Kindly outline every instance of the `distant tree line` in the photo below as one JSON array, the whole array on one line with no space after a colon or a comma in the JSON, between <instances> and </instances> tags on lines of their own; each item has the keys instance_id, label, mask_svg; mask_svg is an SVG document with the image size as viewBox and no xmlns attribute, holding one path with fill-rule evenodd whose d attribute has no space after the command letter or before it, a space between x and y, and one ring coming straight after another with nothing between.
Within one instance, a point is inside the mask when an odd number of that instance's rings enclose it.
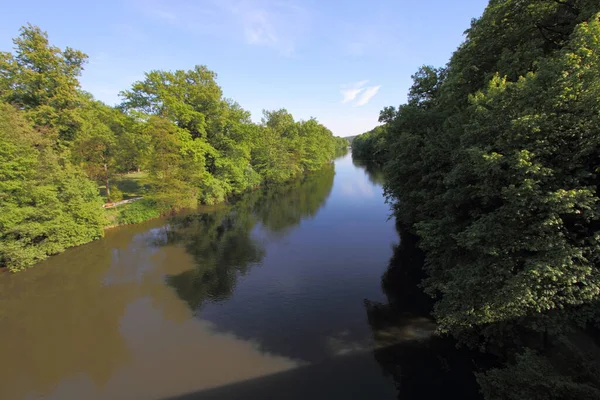
<instances>
[{"instance_id":1,"label":"distant tree line","mask_svg":"<svg viewBox=\"0 0 600 400\"><path fill-rule=\"evenodd\" d=\"M597 357L600 315L600 3L596 0L491 0L481 18L473 21L464 41L444 68L424 66L414 75L406 105L385 108L380 115L381 126L353 140L353 155L385 165L385 190L397 219L419 237L419 245L426 253L424 290L436 300L433 312L441 332L454 335L459 342L495 354L503 366L477 375L486 399L600 399L600 376Z\"/></svg>"},{"instance_id":2,"label":"distant tree line","mask_svg":"<svg viewBox=\"0 0 600 400\"><path fill-rule=\"evenodd\" d=\"M113 182L120 173L142 170L148 173L148 189L144 200L125 209L121 222L134 222L200 204L214 204L259 186L278 184L294 179L304 173L318 170L348 145L344 139L334 137L327 128L314 119L297 122L287 110L264 111L261 123L252 123L250 114L233 101L225 98L213 72L201 65L189 70L147 72L144 79L121 93L123 104L111 108L80 89L79 78L88 57L80 51L69 48L61 49L50 44L46 33L36 26L29 25L22 28L14 43L14 53L0 52L0 266L16 271L26 268L52 254L101 237L107 220L101 205L106 201L119 201L123 195ZM97 188L103 186L104 199Z\"/></svg>"}]
</instances>

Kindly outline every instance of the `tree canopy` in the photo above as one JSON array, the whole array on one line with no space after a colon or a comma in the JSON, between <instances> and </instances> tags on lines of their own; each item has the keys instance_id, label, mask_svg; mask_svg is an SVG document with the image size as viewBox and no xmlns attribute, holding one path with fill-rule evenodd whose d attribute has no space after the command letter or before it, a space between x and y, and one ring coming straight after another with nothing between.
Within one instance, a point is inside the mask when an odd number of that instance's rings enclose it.
<instances>
[{"instance_id":1,"label":"tree canopy","mask_svg":"<svg viewBox=\"0 0 600 400\"><path fill-rule=\"evenodd\" d=\"M480 346L512 346L515 337L540 333L545 335L562 334L577 326L586 327L599 321L600 281L600 176L600 4L593 0L539 1L491 0L481 18L473 21L465 40L443 69L424 65L414 76L407 102L396 109L389 107L381 111L382 126L353 140L354 155L386 164L386 193L398 220L419 236L420 246L426 253L424 289L436 300L434 312L440 331L451 333L463 342ZM512 373L526 365L546 365L526 353ZM504 372L494 372L488 379L504 379ZM529 398L525 389L513 398ZM569 386L570 378L561 383Z\"/></svg>"},{"instance_id":2,"label":"tree canopy","mask_svg":"<svg viewBox=\"0 0 600 400\"><path fill-rule=\"evenodd\" d=\"M0 171L2 191L0 197L0 266L16 271L28 267L47 256L100 237L107 222L101 203L121 200L122 194L114 184L120 174L132 171L145 171L148 177L144 202L123 208L117 221L133 222L182 209L221 202L263 185L281 184L320 169L334 158L343 141L314 119L297 122L287 110L265 111L261 123L254 123L247 112L237 103L224 97L215 73L202 64L188 70L148 72L143 79L122 92L123 103L115 108L95 100L92 95L81 90L79 82L87 57L83 52L69 48L61 49L50 44L47 34L38 27L27 24L14 41L14 52L0 52Z\"/></svg>"}]
</instances>

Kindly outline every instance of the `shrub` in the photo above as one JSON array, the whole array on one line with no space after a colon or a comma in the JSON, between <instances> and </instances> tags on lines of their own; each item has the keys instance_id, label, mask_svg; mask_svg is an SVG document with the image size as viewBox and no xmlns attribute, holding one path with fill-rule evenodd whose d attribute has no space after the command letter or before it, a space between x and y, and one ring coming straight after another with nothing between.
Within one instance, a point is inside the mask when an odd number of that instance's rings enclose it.
<instances>
[{"instance_id":1,"label":"shrub","mask_svg":"<svg viewBox=\"0 0 600 400\"><path fill-rule=\"evenodd\" d=\"M110 196L106 197L109 202L117 202L122 200L123 198L123 193L117 186L113 186L110 191Z\"/></svg>"},{"instance_id":2,"label":"shrub","mask_svg":"<svg viewBox=\"0 0 600 400\"><path fill-rule=\"evenodd\" d=\"M155 201L150 199L143 199L127 205L120 209L118 221L121 224L134 224L160 217L163 211Z\"/></svg>"}]
</instances>

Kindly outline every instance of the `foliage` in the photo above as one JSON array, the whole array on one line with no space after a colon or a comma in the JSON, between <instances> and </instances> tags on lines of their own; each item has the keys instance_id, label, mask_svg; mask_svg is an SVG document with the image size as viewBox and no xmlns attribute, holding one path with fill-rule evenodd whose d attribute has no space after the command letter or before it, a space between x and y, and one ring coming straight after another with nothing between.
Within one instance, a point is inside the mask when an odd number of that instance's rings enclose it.
<instances>
[{"instance_id":1,"label":"foliage","mask_svg":"<svg viewBox=\"0 0 600 400\"><path fill-rule=\"evenodd\" d=\"M160 217L162 215L162 211L156 201L149 199L142 199L132 203L119 207L118 220L118 224L135 224Z\"/></svg>"},{"instance_id":2,"label":"foliage","mask_svg":"<svg viewBox=\"0 0 600 400\"><path fill-rule=\"evenodd\" d=\"M108 200L111 202L118 202L122 200L123 200L123 193L118 187L114 187L110 192L110 196Z\"/></svg>"},{"instance_id":3,"label":"foliage","mask_svg":"<svg viewBox=\"0 0 600 400\"><path fill-rule=\"evenodd\" d=\"M27 117L39 127L47 127L53 129L62 140L73 140L81 120L77 114L77 108L82 100L79 90L79 83L78 78L87 59L87 55L79 51L69 48L62 50L49 44L47 34L36 26L28 25L21 28L21 35L13 41L15 48L15 54L0 52L0 101L7 102L25 110Z\"/></svg>"},{"instance_id":4,"label":"foliage","mask_svg":"<svg viewBox=\"0 0 600 400\"><path fill-rule=\"evenodd\" d=\"M88 176L99 184L105 186L107 201L112 202L120 200L111 190L111 181L116 172L116 156L118 149L117 137L109 125L114 116L114 110L102 103L90 100L79 111L82 122L73 143L72 148L73 161L82 167Z\"/></svg>"},{"instance_id":5,"label":"foliage","mask_svg":"<svg viewBox=\"0 0 600 400\"><path fill-rule=\"evenodd\" d=\"M477 380L486 399L491 400L519 400L523 399L542 400L578 400L582 399L591 400L600 398L600 382L598 382L599 370L589 361L579 354L566 356L569 361L566 366L564 357L562 361L563 365L556 367L549 358L536 354L532 349L527 349L521 354L517 355L515 363L508 365L503 368L496 368L477 375Z\"/></svg>"},{"instance_id":6,"label":"foliage","mask_svg":"<svg viewBox=\"0 0 600 400\"><path fill-rule=\"evenodd\" d=\"M120 107L109 107L81 90L78 78L87 59L85 53L69 48L63 50L50 44L47 33L29 24L21 29L19 37L14 40L14 53L0 52L1 158L2 200L0 265L15 270L24 268L47 256L100 237L104 224L133 223L185 208L193 208L200 204L216 204L262 185L279 184L320 169L334 158L336 150L340 145L329 130L315 120L297 121L285 110L266 112L261 124L252 123L248 112L224 96L214 73L204 66L196 66L193 70L152 71L122 94L124 101ZM124 208L116 215L102 210L99 188L109 203L123 199L121 175L132 171L147 173L148 178L134 190L127 189L127 196L144 193L146 200Z\"/></svg>"},{"instance_id":7,"label":"foliage","mask_svg":"<svg viewBox=\"0 0 600 400\"><path fill-rule=\"evenodd\" d=\"M172 185L187 193L191 196L192 192L182 187L184 181L197 190L196 197L201 203L214 204L258 186L261 182L270 183L286 182L304 172L316 170L333 158L335 153L335 142L330 131L313 119L305 121L296 122L286 110L265 111L261 125L251 123L249 113L243 110L238 104L223 98L222 91L216 83L216 74L202 66L196 66L192 71L179 70L174 72L154 71L147 74L145 80L134 84L131 90L122 93L125 99L122 108L130 113L138 113L154 117L148 119L147 134L154 137L152 159L156 159L157 146L157 135L151 131L168 129L167 122L178 128L178 141L171 143L171 154L175 154L179 147L182 159L178 171L188 175ZM166 122L157 123L158 118ZM157 169L150 164L150 170Z\"/></svg>"},{"instance_id":8,"label":"foliage","mask_svg":"<svg viewBox=\"0 0 600 400\"><path fill-rule=\"evenodd\" d=\"M387 126L377 126L377 127L363 134L354 137L352 144L352 154L354 158L361 160L369 161L380 165L384 164L388 158L388 153Z\"/></svg>"},{"instance_id":9,"label":"foliage","mask_svg":"<svg viewBox=\"0 0 600 400\"><path fill-rule=\"evenodd\" d=\"M353 155L385 163L386 194L399 221L420 237L419 244L426 254L424 288L435 300L434 313L440 331L451 333L462 342L508 357L526 341L534 341L541 354L526 353L504 370L496 370L481 380L487 398L561 398L580 394L582 398L598 396L597 385L592 388L556 371L544 359L553 347L552 340L540 339L567 334L577 326L586 327L598 322L600 293L600 139L600 3L590 0L540 1L492 0L479 20L474 20L465 40L444 68L424 66L414 75L407 102L396 109L387 106L380 115L381 128L353 139Z\"/></svg>"},{"instance_id":10,"label":"foliage","mask_svg":"<svg viewBox=\"0 0 600 400\"><path fill-rule=\"evenodd\" d=\"M69 247L79 245L103 236L104 217L97 189L81 172L53 150L43 136L33 130L20 111L9 105L0 103L0 264L14 272L28 267L50 255L58 253Z\"/></svg>"},{"instance_id":11,"label":"foliage","mask_svg":"<svg viewBox=\"0 0 600 400\"><path fill-rule=\"evenodd\" d=\"M442 330L458 334L473 327L485 327L484 333L491 334L490 324L527 317L540 313L558 318L549 318L535 328L544 331L559 320L560 309L573 311L599 298L600 278L597 262L600 256L600 245L597 233L600 222L598 195L600 96L600 25L597 4L585 0L564 2L542 1L532 4L515 1L492 1L480 19L473 22L466 41L456 52L446 68L423 67L415 75L407 103L396 110L386 107L380 118L385 124L380 130L355 138L354 150L377 158L382 149L392 149L386 168L386 191L398 218L421 237L420 245L427 251L425 290L437 299L435 314Z\"/></svg>"},{"instance_id":12,"label":"foliage","mask_svg":"<svg viewBox=\"0 0 600 400\"><path fill-rule=\"evenodd\" d=\"M345 139L347 141L350 146L352 146L354 138L357 138L355 137L359 135L355 135L353 136L349 136L342 138Z\"/></svg>"},{"instance_id":13,"label":"foliage","mask_svg":"<svg viewBox=\"0 0 600 400\"><path fill-rule=\"evenodd\" d=\"M336 157L339 157L344 155L348 153L349 142L344 138L338 137L334 137L335 149L335 153Z\"/></svg>"}]
</instances>

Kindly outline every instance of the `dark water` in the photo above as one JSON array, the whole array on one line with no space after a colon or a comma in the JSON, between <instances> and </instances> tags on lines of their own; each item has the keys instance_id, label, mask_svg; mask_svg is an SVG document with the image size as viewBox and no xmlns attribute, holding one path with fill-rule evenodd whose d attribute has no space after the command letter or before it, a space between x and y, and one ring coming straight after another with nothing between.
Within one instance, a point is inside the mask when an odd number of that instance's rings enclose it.
<instances>
[{"instance_id":1,"label":"dark water","mask_svg":"<svg viewBox=\"0 0 600 400\"><path fill-rule=\"evenodd\" d=\"M401 242L382 195L381 174L345 156L323 171L287 186L251 193L230 205L109 231L105 239L65 252L22 274L0 276L0 399L221 399L240 398L263 399L431 399L455 395L464 398L476 397L473 378L467 367L469 359L455 353L453 346L431 335L435 327L428 317L429 303L416 286L421 259L409 238Z\"/></svg>"}]
</instances>

